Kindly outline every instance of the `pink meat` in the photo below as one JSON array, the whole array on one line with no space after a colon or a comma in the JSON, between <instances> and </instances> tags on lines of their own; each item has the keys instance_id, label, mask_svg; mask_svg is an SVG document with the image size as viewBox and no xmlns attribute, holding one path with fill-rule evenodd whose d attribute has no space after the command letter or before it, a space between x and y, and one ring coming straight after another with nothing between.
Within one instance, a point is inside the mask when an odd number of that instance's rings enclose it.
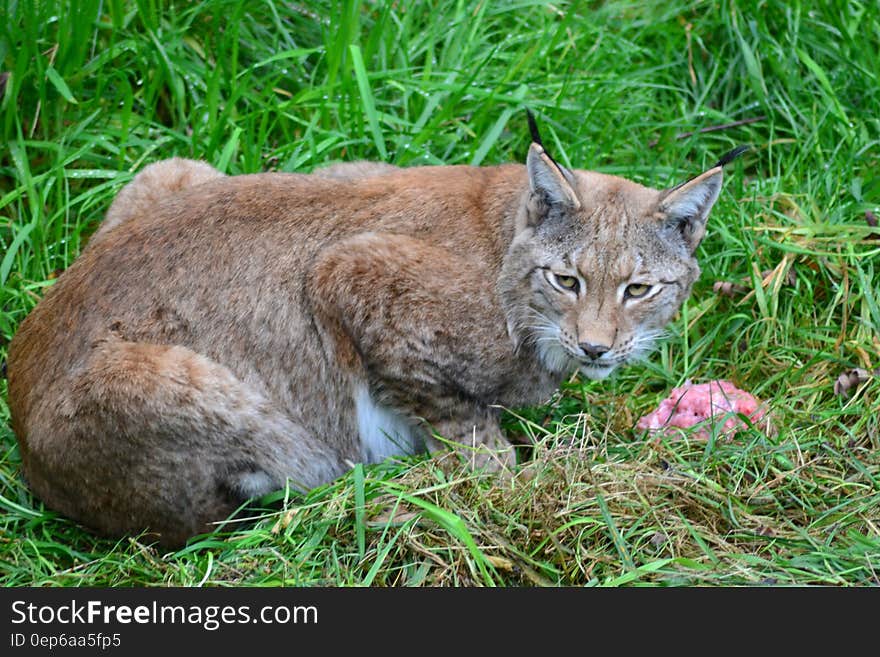
<instances>
[{"instance_id":1,"label":"pink meat","mask_svg":"<svg viewBox=\"0 0 880 657\"><path fill-rule=\"evenodd\" d=\"M673 389L670 395L662 401L657 409L641 418L636 425L638 429L671 433L669 427L688 428L705 423L690 435L707 440L714 424L716 435L731 437L740 429L746 426L738 414L749 418L755 425L766 416L766 408L751 394L739 389L728 381L717 380L702 384L693 384L688 381L683 386Z\"/></svg>"}]
</instances>

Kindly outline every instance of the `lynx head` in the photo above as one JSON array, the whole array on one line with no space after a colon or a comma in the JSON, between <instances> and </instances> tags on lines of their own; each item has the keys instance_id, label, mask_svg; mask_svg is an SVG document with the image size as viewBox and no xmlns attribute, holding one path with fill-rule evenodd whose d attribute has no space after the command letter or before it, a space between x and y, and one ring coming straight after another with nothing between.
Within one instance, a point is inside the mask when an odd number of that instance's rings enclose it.
<instances>
[{"instance_id":1,"label":"lynx head","mask_svg":"<svg viewBox=\"0 0 880 657\"><path fill-rule=\"evenodd\" d=\"M585 171L570 171L556 163L545 151L535 130L527 158L528 191L524 195L517 222L516 235L506 255L498 287L507 314L508 330L516 346L531 343L549 370L565 374L579 368L587 378L602 379L618 367L646 355L688 295L700 271L694 254L705 232L707 215L721 192L722 166L744 148L695 178L673 188L660 192L621 178Z\"/></svg>"}]
</instances>

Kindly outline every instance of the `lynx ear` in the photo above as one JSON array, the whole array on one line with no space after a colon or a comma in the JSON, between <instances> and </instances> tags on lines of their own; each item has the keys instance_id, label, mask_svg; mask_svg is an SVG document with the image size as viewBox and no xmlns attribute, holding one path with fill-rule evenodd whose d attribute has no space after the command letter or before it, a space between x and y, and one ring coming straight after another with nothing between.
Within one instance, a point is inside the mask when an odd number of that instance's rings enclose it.
<instances>
[{"instance_id":1,"label":"lynx ear","mask_svg":"<svg viewBox=\"0 0 880 657\"><path fill-rule=\"evenodd\" d=\"M714 166L702 174L665 192L660 203L660 209L666 216L665 222L668 227L679 232L690 252L694 252L705 234L706 223L709 212L718 198L721 189L723 176L723 167L750 149L750 145L741 145L723 155Z\"/></svg>"},{"instance_id":2,"label":"lynx ear","mask_svg":"<svg viewBox=\"0 0 880 657\"><path fill-rule=\"evenodd\" d=\"M722 186L722 166L716 166L691 180L667 191L660 204L660 209L665 215L666 226L677 231L683 238L690 253L694 252L705 234L707 217L718 197Z\"/></svg>"},{"instance_id":3,"label":"lynx ear","mask_svg":"<svg viewBox=\"0 0 880 657\"><path fill-rule=\"evenodd\" d=\"M549 156L541 145L533 142L529 149L526 163L531 191L550 205L560 205L576 210L580 208L581 204L573 187L574 175L558 164Z\"/></svg>"},{"instance_id":4,"label":"lynx ear","mask_svg":"<svg viewBox=\"0 0 880 657\"><path fill-rule=\"evenodd\" d=\"M526 112L528 124L532 140L527 157L527 168L531 192L541 198L550 205L563 205L571 209L579 209L581 205L574 188L574 175L557 163L545 150L534 115L527 108Z\"/></svg>"}]
</instances>

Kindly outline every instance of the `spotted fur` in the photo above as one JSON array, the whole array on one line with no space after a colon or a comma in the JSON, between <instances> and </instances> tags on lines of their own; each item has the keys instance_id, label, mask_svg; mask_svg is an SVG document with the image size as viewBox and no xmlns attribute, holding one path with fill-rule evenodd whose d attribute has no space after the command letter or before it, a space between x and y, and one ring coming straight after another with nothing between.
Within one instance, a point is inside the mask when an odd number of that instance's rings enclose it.
<instances>
[{"instance_id":1,"label":"spotted fur","mask_svg":"<svg viewBox=\"0 0 880 657\"><path fill-rule=\"evenodd\" d=\"M656 191L617 177L564 169L533 143L526 165L397 168L371 164L340 165L316 175L270 174L223 176L200 161L176 160L150 165L120 192L100 232L22 324L9 349L9 405L28 483L46 504L108 535L148 530L169 546L209 528L246 500L287 484L304 490L335 478L353 464L451 440L473 465L510 466L513 453L498 424L498 409L542 402L576 369L596 379L645 354L688 294L699 272L694 253L722 180L719 166L670 191ZM626 297L635 283L652 286L643 299Z\"/></svg>"}]
</instances>

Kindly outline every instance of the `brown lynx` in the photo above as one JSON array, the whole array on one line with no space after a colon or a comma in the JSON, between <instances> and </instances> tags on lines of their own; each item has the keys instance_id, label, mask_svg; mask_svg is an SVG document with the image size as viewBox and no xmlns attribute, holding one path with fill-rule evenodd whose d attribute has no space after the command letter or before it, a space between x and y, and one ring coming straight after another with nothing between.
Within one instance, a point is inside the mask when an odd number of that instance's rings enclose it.
<instances>
[{"instance_id":1,"label":"brown lynx","mask_svg":"<svg viewBox=\"0 0 880 657\"><path fill-rule=\"evenodd\" d=\"M177 545L227 516L245 500L285 486L307 489L336 478L354 464L439 447L438 435L452 440L476 465L513 463L513 451L499 427L497 406L515 407L546 401L563 377L578 369L589 378L601 378L644 354L687 296L700 270L693 256L722 183L722 163L672 190L656 191L618 177L563 168L548 156L536 133L525 165L420 167L404 169L369 162L338 165L312 175L264 174L226 177L202 162L174 159L150 165L122 190L92 241L21 325L9 351L9 400L26 480L46 505L111 536L149 530L165 545Z\"/></svg>"}]
</instances>

